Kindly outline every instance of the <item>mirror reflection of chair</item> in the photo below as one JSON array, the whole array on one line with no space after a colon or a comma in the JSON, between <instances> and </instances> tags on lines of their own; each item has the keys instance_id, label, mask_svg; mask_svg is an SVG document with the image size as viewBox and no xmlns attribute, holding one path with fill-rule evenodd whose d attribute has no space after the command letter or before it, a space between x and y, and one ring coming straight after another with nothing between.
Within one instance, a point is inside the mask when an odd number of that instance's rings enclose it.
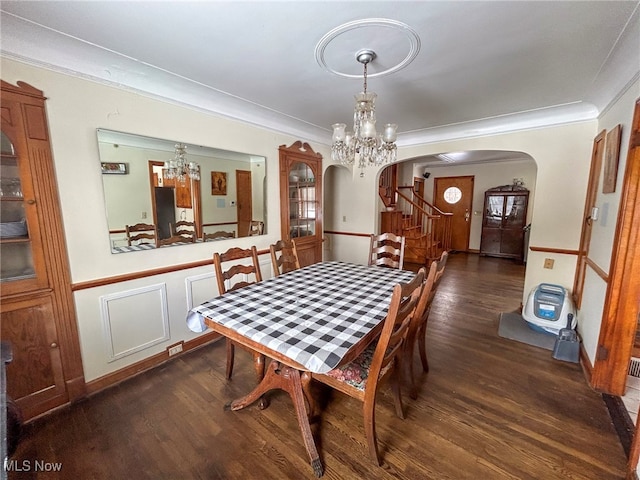
<instances>
[{"instance_id":1,"label":"mirror reflection of chair","mask_svg":"<svg viewBox=\"0 0 640 480\"><path fill-rule=\"evenodd\" d=\"M392 233L383 233L379 235L371 235L368 265L372 265L388 267L402 270L403 266L405 245L405 237L396 235Z\"/></svg>"},{"instance_id":2,"label":"mirror reflection of chair","mask_svg":"<svg viewBox=\"0 0 640 480\"><path fill-rule=\"evenodd\" d=\"M413 371L413 356L416 343L418 344L418 349L424 373L428 373L429 369L426 353L426 328L431 306L444 273L448 257L448 253L444 250L439 259L432 262L423 291L416 310L407 338L405 345L404 367L407 375L407 382L409 386L409 394L412 399L417 399L417 387Z\"/></svg>"},{"instance_id":3,"label":"mirror reflection of chair","mask_svg":"<svg viewBox=\"0 0 640 480\"><path fill-rule=\"evenodd\" d=\"M171 237L178 236L183 237L183 241L187 242L196 243L196 231L194 222L189 222L184 220L180 220L174 224L169 223Z\"/></svg>"},{"instance_id":4,"label":"mirror reflection of chair","mask_svg":"<svg viewBox=\"0 0 640 480\"><path fill-rule=\"evenodd\" d=\"M203 232L202 239L203 242L209 241L220 240L228 238L235 238L235 231L228 232L226 231L218 231L211 233L207 233Z\"/></svg>"},{"instance_id":5,"label":"mirror reflection of chair","mask_svg":"<svg viewBox=\"0 0 640 480\"><path fill-rule=\"evenodd\" d=\"M276 276L301 268L294 240L280 240L270 246L270 251L274 276Z\"/></svg>"},{"instance_id":6,"label":"mirror reflection of chair","mask_svg":"<svg viewBox=\"0 0 640 480\"><path fill-rule=\"evenodd\" d=\"M378 387L387 378L391 383L396 413L399 418L404 418L400 386L403 344L423 286L425 271L422 267L409 283L400 283L394 287L383 328L378 341L369 345L361 355L351 362L325 374L312 373L312 378L362 402L363 406L364 427L370 456L377 465L381 465L381 458L378 450L375 423L375 406ZM316 416L315 405L311 405L311 416Z\"/></svg>"},{"instance_id":7,"label":"mirror reflection of chair","mask_svg":"<svg viewBox=\"0 0 640 480\"><path fill-rule=\"evenodd\" d=\"M251 221L249 228L248 235L249 236L262 235L264 232L264 222L260 221Z\"/></svg>"},{"instance_id":8,"label":"mirror reflection of chair","mask_svg":"<svg viewBox=\"0 0 640 480\"><path fill-rule=\"evenodd\" d=\"M218 289L220 295L244 287L253 283L261 282L262 278L256 246L253 246L249 249L245 249L234 247L223 253L214 252L213 261L215 270ZM226 369L226 375L227 379L231 379L234 363L234 359L235 343L227 338L226 343L227 362ZM264 355L248 349L252 353L256 369L260 370L259 374L263 375L264 371ZM245 262L248 258L252 261L249 263ZM223 264L228 268L223 271ZM241 275L240 279L233 278ZM227 281L230 285L227 289ZM253 275L253 280L249 279Z\"/></svg>"},{"instance_id":9,"label":"mirror reflection of chair","mask_svg":"<svg viewBox=\"0 0 640 480\"><path fill-rule=\"evenodd\" d=\"M128 246L144 244L156 244L157 234L157 227L153 224L138 223L134 225L125 225Z\"/></svg>"},{"instance_id":10,"label":"mirror reflection of chair","mask_svg":"<svg viewBox=\"0 0 640 480\"><path fill-rule=\"evenodd\" d=\"M169 245L182 244L188 244L193 242L191 240L180 235L175 235L168 238L162 239L158 239L155 246L160 247Z\"/></svg>"}]
</instances>

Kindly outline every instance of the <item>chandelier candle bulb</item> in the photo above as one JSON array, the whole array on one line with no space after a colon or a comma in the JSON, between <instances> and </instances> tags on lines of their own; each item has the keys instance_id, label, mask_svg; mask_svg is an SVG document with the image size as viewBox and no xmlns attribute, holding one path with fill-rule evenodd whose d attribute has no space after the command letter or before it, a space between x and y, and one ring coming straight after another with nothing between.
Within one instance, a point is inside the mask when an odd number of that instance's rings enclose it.
<instances>
[{"instance_id":1,"label":"chandelier candle bulb","mask_svg":"<svg viewBox=\"0 0 640 480\"><path fill-rule=\"evenodd\" d=\"M397 137L397 125L395 124L386 124L384 130L383 136L383 140L387 143L392 143L396 141Z\"/></svg>"},{"instance_id":2,"label":"chandelier candle bulb","mask_svg":"<svg viewBox=\"0 0 640 480\"><path fill-rule=\"evenodd\" d=\"M365 138L375 138L376 136L375 122L369 120L364 122L362 128L362 137Z\"/></svg>"},{"instance_id":3,"label":"chandelier candle bulb","mask_svg":"<svg viewBox=\"0 0 640 480\"><path fill-rule=\"evenodd\" d=\"M346 129L346 124L342 123L337 123L332 125L333 130L334 128L333 135L333 140L334 142L341 141L345 141L346 135L345 131Z\"/></svg>"}]
</instances>

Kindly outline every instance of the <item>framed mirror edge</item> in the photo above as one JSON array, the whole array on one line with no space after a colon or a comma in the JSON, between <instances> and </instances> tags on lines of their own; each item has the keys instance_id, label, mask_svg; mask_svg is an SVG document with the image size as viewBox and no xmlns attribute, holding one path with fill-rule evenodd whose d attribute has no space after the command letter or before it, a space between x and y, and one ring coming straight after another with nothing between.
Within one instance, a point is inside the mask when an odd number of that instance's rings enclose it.
<instances>
[{"instance_id":1,"label":"framed mirror edge","mask_svg":"<svg viewBox=\"0 0 640 480\"><path fill-rule=\"evenodd\" d=\"M98 127L96 133L101 165L104 202L111 253L124 253L187 245L207 241L227 241L233 238L265 234L267 230L266 193L266 156L251 154ZM144 225L150 227L148 232L135 240L133 230L142 229ZM185 229L191 232L175 232L183 221ZM250 228L258 222L259 228ZM182 241L174 237L179 235L183 237Z\"/></svg>"}]
</instances>

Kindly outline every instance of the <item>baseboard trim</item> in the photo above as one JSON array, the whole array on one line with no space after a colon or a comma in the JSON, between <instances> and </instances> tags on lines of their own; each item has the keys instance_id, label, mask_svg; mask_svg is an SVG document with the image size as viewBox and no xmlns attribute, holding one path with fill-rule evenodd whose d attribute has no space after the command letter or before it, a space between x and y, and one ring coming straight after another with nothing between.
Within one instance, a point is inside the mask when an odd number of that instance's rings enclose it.
<instances>
[{"instance_id":1,"label":"baseboard trim","mask_svg":"<svg viewBox=\"0 0 640 480\"><path fill-rule=\"evenodd\" d=\"M91 381L86 384L86 392L90 395L120 383L134 376L156 367L164 363L218 339L222 337L217 333L211 331L184 343L183 348L183 352L170 358L167 351L159 353L116 371Z\"/></svg>"},{"instance_id":2,"label":"baseboard trim","mask_svg":"<svg viewBox=\"0 0 640 480\"><path fill-rule=\"evenodd\" d=\"M602 397L608 410L626 456L629 459L635 427L622 400L619 396L615 396L606 394L602 394Z\"/></svg>"}]
</instances>

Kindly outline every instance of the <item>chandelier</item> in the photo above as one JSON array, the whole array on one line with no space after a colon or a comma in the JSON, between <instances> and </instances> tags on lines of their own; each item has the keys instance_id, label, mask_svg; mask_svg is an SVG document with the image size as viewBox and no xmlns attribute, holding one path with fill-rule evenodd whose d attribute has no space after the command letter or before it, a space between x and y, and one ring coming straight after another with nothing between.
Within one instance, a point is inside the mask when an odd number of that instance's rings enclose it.
<instances>
[{"instance_id":1,"label":"chandelier","mask_svg":"<svg viewBox=\"0 0 640 480\"><path fill-rule=\"evenodd\" d=\"M356 53L356 60L364 66L364 90L355 96L355 104L353 132L346 131L346 123L337 123L332 125L333 132L331 152L333 161L346 165L353 165L358 157L358 166L361 170L360 176L364 177L364 169L367 165L376 166L389 162L395 162L397 148L395 143L397 136L397 124L385 124L382 134L376 132L375 101L378 94L371 92L367 92L367 65L377 57L373 50L364 49Z\"/></svg>"},{"instance_id":2,"label":"chandelier","mask_svg":"<svg viewBox=\"0 0 640 480\"><path fill-rule=\"evenodd\" d=\"M200 180L200 167L195 161L188 162L186 159L186 152L187 146L181 143L175 144L175 157L171 160L165 162L163 169L163 176L167 179L176 179L182 183L185 183L187 177L196 180Z\"/></svg>"}]
</instances>

